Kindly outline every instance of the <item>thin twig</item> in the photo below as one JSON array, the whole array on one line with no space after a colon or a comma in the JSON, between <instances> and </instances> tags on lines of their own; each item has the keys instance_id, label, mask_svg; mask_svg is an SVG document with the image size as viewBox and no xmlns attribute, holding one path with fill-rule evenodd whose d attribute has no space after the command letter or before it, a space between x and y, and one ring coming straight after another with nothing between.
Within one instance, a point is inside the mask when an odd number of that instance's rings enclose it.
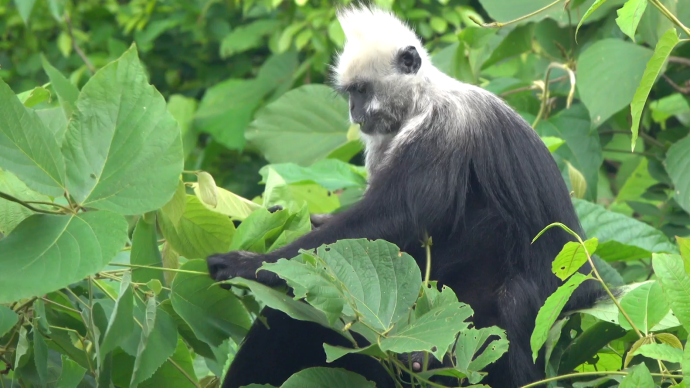
<instances>
[{"instance_id":1,"label":"thin twig","mask_svg":"<svg viewBox=\"0 0 690 388\"><path fill-rule=\"evenodd\" d=\"M669 56L668 61L672 63L682 64L686 66L690 66L690 59L682 57L673 56Z\"/></svg>"},{"instance_id":2,"label":"thin twig","mask_svg":"<svg viewBox=\"0 0 690 388\"><path fill-rule=\"evenodd\" d=\"M570 81L570 90L568 94L566 105L566 109L570 108L574 95L576 82L575 73L566 65L558 63L551 63L547 68L545 75L543 90L540 109L536 118L532 125L534 129L544 116L546 112L547 106L549 99L549 87L550 83L549 80L551 72L554 68L557 68L566 71Z\"/></svg>"},{"instance_id":3,"label":"thin twig","mask_svg":"<svg viewBox=\"0 0 690 388\"><path fill-rule=\"evenodd\" d=\"M690 87L684 87L677 84L669 77L665 74L661 75L669 85L674 89L679 92L683 94L690 94Z\"/></svg>"},{"instance_id":4,"label":"thin twig","mask_svg":"<svg viewBox=\"0 0 690 388\"><path fill-rule=\"evenodd\" d=\"M24 201L25 203L30 204L35 204L51 206L59 208L64 210L68 212L72 212L72 209L69 208L59 204L53 202L39 201Z\"/></svg>"},{"instance_id":5,"label":"thin twig","mask_svg":"<svg viewBox=\"0 0 690 388\"><path fill-rule=\"evenodd\" d=\"M65 213L59 212L48 210L36 208L32 206L28 203L6 193L0 192L0 197L9 201L17 203L27 208L28 209L38 213L52 214L61 215Z\"/></svg>"},{"instance_id":6,"label":"thin twig","mask_svg":"<svg viewBox=\"0 0 690 388\"><path fill-rule=\"evenodd\" d=\"M557 0L531 13L507 22L501 22L483 23L471 15L467 16L478 25L485 28L500 28L505 26L511 24L521 21L536 15L554 6L563 0Z\"/></svg>"},{"instance_id":7,"label":"thin twig","mask_svg":"<svg viewBox=\"0 0 690 388\"><path fill-rule=\"evenodd\" d=\"M192 271L176 269L169 268L157 267L143 265L139 265L120 263L111 263L108 265L115 266L121 266L133 268L140 268L151 269L155 270L171 272L184 273L199 275L204 275L208 276L208 273L201 272L197 271Z\"/></svg>"},{"instance_id":8,"label":"thin twig","mask_svg":"<svg viewBox=\"0 0 690 388\"><path fill-rule=\"evenodd\" d=\"M607 148L603 148L602 151L620 153L631 154L643 156L652 157L656 158L658 156L657 155L645 152L636 152L624 150L620 150Z\"/></svg>"},{"instance_id":9,"label":"thin twig","mask_svg":"<svg viewBox=\"0 0 690 388\"><path fill-rule=\"evenodd\" d=\"M71 19L68 12L66 12L64 17L68 28L68 33L70 37L72 42L72 46L75 51L81 58L91 73L91 74L95 74L95 67L87 57L78 45L75 37L73 33L73 27Z\"/></svg>"},{"instance_id":10,"label":"thin twig","mask_svg":"<svg viewBox=\"0 0 690 388\"><path fill-rule=\"evenodd\" d=\"M619 375L627 376L630 372L616 371L597 371L595 372L585 372L573 373L549 378L525 385L519 388L527 388L536 387L541 385L545 385L545 383L579 377L594 376ZM681 375L673 375L661 373L649 373L655 377L680 378L684 377Z\"/></svg>"},{"instance_id":11,"label":"thin twig","mask_svg":"<svg viewBox=\"0 0 690 388\"><path fill-rule=\"evenodd\" d=\"M80 311L75 309L61 304L51 300L45 297L40 298L45 302L55 305L61 308L75 313L80 314Z\"/></svg>"},{"instance_id":12,"label":"thin twig","mask_svg":"<svg viewBox=\"0 0 690 388\"><path fill-rule=\"evenodd\" d=\"M504 97L513 94L525 91L534 90L538 88L533 84L531 85L515 89L500 93L499 96ZM568 74L558 77L549 81L549 85L569 78Z\"/></svg>"},{"instance_id":13,"label":"thin twig","mask_svg":"<svg viewBox=\"0 0 690 388\"><path fill-rule=\"evenodd\" d=\"M658 0L647 0L655 7L674 24L680 28L686 34L690 36L690 29L686 26L672 13Z\"/></svg>"},{"instance_id":14,"label":"thin twig","mask_svg":"<svg viewBox=\"0 0 690 388\"><path fill-rule=\"evenodd\" d=\"M639 134L642 139L646 141L651 145L656 146L660 148L665 149L665 145L646 133L640 132ZM601 134L621 134L630 135L631 133L630 131L618 130L603 130L598 132Z\"/></svg>"}]
</instances>

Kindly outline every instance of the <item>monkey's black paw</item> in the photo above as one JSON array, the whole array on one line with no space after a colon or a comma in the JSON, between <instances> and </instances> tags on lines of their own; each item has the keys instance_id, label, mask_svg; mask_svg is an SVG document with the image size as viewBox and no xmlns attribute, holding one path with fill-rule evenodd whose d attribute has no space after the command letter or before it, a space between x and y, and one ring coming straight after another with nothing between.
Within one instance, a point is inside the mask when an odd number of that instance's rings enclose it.
<instances>
[{"instance_id":1,"label":"monkey's black paw","mask_svg":"<svg viewBox=\"0 0 690 388\"><path fill-rule=\"evenodd\" d=\"M212 255L207 258L208 269L211 277L216 281L228 280L237 277L253 280L269 286L273 286L281 283L281 279L277 277L274 273L267 271L257 271L262 265L264 261L268 261L264 255L246 251L234 251L229 253ZM229 284L222 284L221 287L227 289L231 287Z\"/></svg>"}]
</instances>

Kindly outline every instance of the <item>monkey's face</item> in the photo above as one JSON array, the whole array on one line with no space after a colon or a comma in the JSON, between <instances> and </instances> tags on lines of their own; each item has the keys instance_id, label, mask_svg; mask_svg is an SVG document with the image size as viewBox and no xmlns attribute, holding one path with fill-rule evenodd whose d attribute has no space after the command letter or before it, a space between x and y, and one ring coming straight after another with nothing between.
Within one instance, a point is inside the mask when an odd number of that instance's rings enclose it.
<instances>
[{"instance_id":1,"label":"monkey's face","mask_svg":"<svg viewBox=\"0 0 690 388\"><path fill-rule=\"evenodd\" d=\"M385 135L397 133L413 105L414 99L410 78L415 76L421 65L421 59L414 46L409 46L393 54L393 61L387 61L386 71L373 71L365 72L353 78L345 85L338 85L338 89L348 95L350 119L353 123L359 124L362 132L369 135ZM368 69L379 69L383 66L372 66Z\"/></svg>"}]
</instances>

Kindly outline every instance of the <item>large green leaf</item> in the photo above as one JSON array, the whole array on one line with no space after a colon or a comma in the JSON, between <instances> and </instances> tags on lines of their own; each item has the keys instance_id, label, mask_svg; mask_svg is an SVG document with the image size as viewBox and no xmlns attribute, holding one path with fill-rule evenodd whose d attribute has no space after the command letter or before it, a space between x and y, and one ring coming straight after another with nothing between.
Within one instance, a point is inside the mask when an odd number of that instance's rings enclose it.
<instances>
[{"instance_id":1,"label":"large green leaf","mask_svg":"<svg viewBox=\"0 0 690 388\"><path fill-rule=\"evenodd\" d=\"M367 380L362 376L352 372L336 368L316 367L302 370L289 378L279 388L351 388L355 387L360 388L375 388L375 384Z\"/></svg>"},{"instance_id":2,"label":"large green leaf","mask_svg":"<svg viewBox=\"0 0 690 388\"><path fill-rule=\"evenodd\" d=\"M674 184L675 188L674 197L680 206L688 212L690 212L690 174L687 173L690 171L690 136L688 136L677 142L670 147L667 153L664 163L665 168Z\"/></svg>"},{"instance_id":3,"label":"large green leaf","mask_svg":"<svg viewBox=\"0 0 690 388\"><path fill-rule=\"evenodd\" d=\"M635 93L631 104L632 124L632 149L634 150L635 145L638 135L639 125L644 107L651 89L660 73L662 68L674 47L678 44L679 40L678 35L675 28L671 28L660 39L651 58L647 64L640 84ZM628 3L640 3L646 6L647 0L632 0Z\"/></svg>"},{"instance_id":4,"label":"large green leaf","mask_svg":"<svg viewBox=\"0 0 690 388\"><path fill-rule=\"evenodd\" d=\"M186 195L186 204L183 214L177 224L167 217L165 213L159 212L159 224L163 235L176 252L189 259L204 258L212 254L229 252L235 230L234 225L228 217L210 210L196 197L192 195Z\"/></svg>"},{"instance_id":5,"label":"large green leaf","mask_svg":"<svg viewBox=\"0 0 690 388\"><path fill-rule=\"evenodd\" d=\"M238 340L242 338L250 326L251 322L249 314L240 300L231 293L217 286L213 286L214 282L209 276L183 273L178 273L172 284L171 302L175 310L190 326L198 338L214 346L218 346L226 339L231 336ZM203 260L191 260L183 265L181 269L194 271L207 272L207 267Z\"/></svg>"},{"instance_id":6,"label":"large green leaf","mask_svg":"<svg viewBox=\"0 0 690 388\"><path fill-rule=\"evenodd\" d=\"M246 139L259 149L270 163L292 162L305 166L324 158L332 151L347 142L348 120L348 106L346 100L334 95L333 91L326 86L313 84L301 86L286 93L257 113L256 118L246 132Z\"/></svg>"},{"instance_id":7,"label":"large green leaf","mask_svg":"<svg viewBox=\"0 0 690 388\"><path fill-rule=\"evenodd\" d=\"M0 192L10 195L25 201L38 201L49 202L50 198L44 195L37 193L29 188L13 174L7 171L0 170ZM7 235L23 220L30 216L34 212L19 204L4 199L0 199L0 233ZM38 205L33 205L34 207L41 208L44 206Z\"/></svg>"},{"instance_id":8,"label":"large green leaf","mask_svg":"<svg viewBox=\"0 0 690 388\"><path fill-rule=\"evenodd\" d=\"M261 79L246 80L238 79L229 79L213 86L206 91L196 113L194 125L197 130L211 134L215 140L230 149L243 149L245 142L245 129L250 123L256 109L267 94L273 89L274 85Z\"/></svg>"},{"instance_id":9,"label":"large green leaf","mask_svg":"<svg viewBox=\"0 0 690 388\"><path fill-rule=\"evenodd\" d=\"M562 280L564 280L574 273L588 260L587 253L591 256L596 251L598 244L598 240L595 238L594 238L583 241L587 252L579 242L567 242L552 263L552 272Z\"/></svg>"},{"instance_id":10,"label":"large green leaf","mask_svg":"<svg viewBox=\"0 0 690 388\"><path fill-rule=\"evenodd\" d=\"M389 330L395 322L407 314L417 298L421 283L421 274L418 266L412 257L400 251L395 245L382 240L371 241L364 239L341 240L333 244L320 247L313 253L304 254L301 260L286 260L282 259L275 263L266 263L261 268L274 272L287 281L294 291L295 297L305 297L309 303L320 310L325 312L331 324L340 317L341 313L350 316L357 315L361 321L381 332Z\"/></svg>"},{"instance_id":11,"label":"large green leaf","mask_svg":"<svg viewBox=\"0 0 690 388\"><path fill-rule=\"evenodd\" d=\"M590 130L590 121L586 109L581 104L577 104L568 109L560 112L547 120L539 122L536 129L540 136L551 137L558 137L566 142L552 153L567 182L570 182L567 162L571 164L583 174L587 183L585 198L592 200L597 198L598 171L603 161L601 146L598 133Z\"/></svg>"},{"instance_id":12,"label":"large green leaf","mask_svg":"<svg viewBox=\"0 0 690 388\"><path fill-rule=\"evenodd\" d=\"M77 109L74 113L65 137L63 152L67 161L67 187L70 193L82 206L114 211L123 214L140 214L158 209L170 200L175 191L183 166L183 158L179 127L167 108L164 98L146 79L146 73L139 61L134 45L117 60L100 69L84 86L77 101Z\"/></svg>"},{"instance_id":13,"label":"large green leaf","mask_svg":"<svg viewBox=\"0 0 690 388\"><path fill-rule=\"evenodd\" d=\"M155 298L149 298L147 302L146 315L146 319L142 322L143 328L131 378L130 387L135 387L152 376L175 351L177 344L177 332L175 323L169 315L161 309L156 308L156 302Z\"/></svg>"},{"instance_id":14,"label":"large green leaf","mask_svg":"<svg viewBox=\"0 0 690 388\"><path fill-rule=\"evenodd\" d=\"M596 254L606 261L631 260L650 257L652 253L677 253L678 249L662 232L646 224L624 215L608 211L603 207L583 200L573 199L574 205L583 227L588 237L596 237L599 242Z\"/></svg>"},{"instance_id":15,"label":"large green leaf","mask_svg":"<svg viewBox=\"0 0 690 388\"><path fill-rule=\"evenodd\" d=\"M622 8L617 11L618 17L616 18L616 22L622 31L634 41L635 41L635 33L643 15L647 5L647 0L628 0Z\"/></svg>"},{"instance_id":16,"label":"large green leaf","mask_svg":"<svg viewBox=\"0 0 690 388\"><path fill-rule=\"evenodd\" d=\"M140 217L133 232L130 259L130 264L158 267L162 267L162 260L160 251L158 247L157 235L155 219L155 212L152 220L148 221L146 216ZM164 283L162 271L153 269L137 268L132 271L132 281L139 283L146 283L154 278Z\"/></svg>"},{"instance_id":17,"label":"large green leaf","mask_svg":"<svg viewBox=\"0 0 690 388\"><path fill-rule=\"evenodd\" d=\"M0 337L4 336L4 334L8 332L17 322L19 317L13 310L5 306L0 305Z\"/></svg>"},{"instance_id":18,"label":"large green leaf","mask_svg":"<svg viewBox=\"0 0 690 388\"><path fill-rule=\"evenodd\" d=\"M604 39L594 43L580 54L578 62L578 77L577 88L582 102L587 106L593 126L597 127L617 112L630 104L644 73L646 64L652 55L652 50L631 43L616 39Z\"/></svg>"},{"instance_id":19,"label":"large green leaf","mask_svg":"<svg viewBox=\"0 0 690 388\"><path fill-rule=\"evenodd\" d=\"M642 333L646 334L668 314L669 310L669 306L664 297L662 289L658 282L648 282L636 288L624 296L620 302L621 306L626 312L635 325ZM619 315L619 322L620 326L628 330L632 330L632 328L621 312Z\"/></svg>"},{"instance_id":20,"label":"large green leaf","mask_svg":"<svg viewBox=\"0 0 690 388\"><path fill-rule=\"evenodd\" d=\"M417 319L412 323L391 335L381 340L379 344L381 350L402 353L417 351L430 351L438 360L442 359L447 350L455 339L458 332L467 328L471 322L465 320L474 313L468 305L456 302L451 304L437 307Z\"/></svg>"},{"instance_id":21,"label":"large green leaf","mask_svg":"<svg viewBox=\"0 0 690 388\"><path fill-rule=\"evenodd\" d=\"M679 255L659 254L654 254L652 261L654 271L660 283L667 301L671 307L674 314L686 330L690 330L690 277L685 273L683 260Z\"/></svg>"},{"instance_id":22,"label":"large green leaf","mask_svg":"<svg viewBox=\"0 0 690 388\"><path fill-rule=\"evenodd\" d=\"M30 187L40 193L53 196L59 196L64 193L65 179L65 162L59 146L53 135L32 109L28 109L23 105L4 81L0 78L0 167L13 173Z\"/></svg>"},{"instance_id":23,"label":"large green leaf","mask_svg":"<svg viewBox=\"0 0 690 388\"><path fill-rule=\"evenodd\" d=\"M293 163L271 164L263 167L259 172L262 177L261 183L266 183L271 170L278 174L287 184L300 183L316 183L329 190L335 190L352 187L366 187L366 172L364 168L333 159L326 159L319 161L308 167L303 167Z\"/></svg>"},{"instance_id":24,"label":"large green leaf","mask_svg":"<svg viewBox=\"0 0 690 388\"><path fill-rule=\"evenodd\" d=\"M237 195L221 187L216 187L217 203L215 206L202 202L209 210L231 217L238 220L244 220L253 212L262 206L247 199ZM191 185L197 197L201 198L200 187L198 183L192 183Z\"/></svg>"},{"instance_id":25,"label":"large green leaf","mask_svg":"<svg viewBox=\"0 0 690 388\"><path fill-rule=\"evenodd\" d=\"M575 273L568 281L557 289L552 295L548 297L544 304L539 311L535 322L535 326L530 342L532 351L533 359L536 360L539 351L546 341L549 331L572 294L580 284L590 278L580 273Z\"/></svg>"},{"instance_id":26,"label":"large green leaf","mask_svg":"<svg viewBox=\"0 0 690 388\"><path fill-rule=\"evenodd\" d=\"M643 362L633 368L628 376L626 376L619 386L619 388L654 388L656 386L647 366Z\"/></svg>"},{"instance_id":27,"label":"large green leaf","mask_svg":"<svg viewBox=\"0 0 690 388\"><path fill-rule=\"evenodd\" d=\"M50 80L51 84L57 95L63 110L65 116L68 120L76 108L76 104L79 94L79 90L53 66L48 61L45 57L42 57L43 68Z\"/></svg>"},{"instance_id":28,"label":"large green leaf","mask_svg":"<svg viewBox=\"0 0 690 388\"><path fill-rule=\"evenodd\" d=\"M0 304L42 294L59 289L102 270L124 245L127 238L127 223L121 215L106 211L93 211L76 215L53 215L39 214L31 216L18 225L12 233L0 241Z\"/></svg>"},{"instance_id":29,"label":"large green leaf","mask_svg":"<svg viewBox=\"0 0 690 388\"><path fill-rule=\"evenodd\" d=\"M103 333L103 338L99 349L101 358L104 358L106 354L114 349L133 332L134 326L133 299L134 297L131 285L131 275L128 273L124 273L120 286L120 291L117 298L113 312L108 322L107 330Z\"/></svg>"},{"instance_id":30,"label":"large green leaf","mask_svg":"<svg viewBox=\"0 0 690 388\"><path fill-rule=\"evenodd\" d=\"M86 371L86 369L81 367L80 365L65 355L61 355L62 363L62 370L59 378L56 384L56 388L77 388L78 384L82 381Z\"/></svg>"}]
</instances>

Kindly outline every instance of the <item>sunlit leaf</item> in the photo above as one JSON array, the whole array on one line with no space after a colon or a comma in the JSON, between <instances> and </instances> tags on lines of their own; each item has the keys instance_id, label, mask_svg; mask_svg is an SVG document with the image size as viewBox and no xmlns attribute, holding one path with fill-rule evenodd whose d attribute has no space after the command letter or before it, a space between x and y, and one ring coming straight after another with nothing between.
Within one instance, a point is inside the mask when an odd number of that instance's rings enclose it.
<instances>
[{"instance_id":1,"label":"sunlit leaf","mask_svg":"<svg viewBox=\"0 0 690 388\"><path fill-rule=\"evenodd\" d=\"M644 356L664 361L675 363L681 363L683 356L683 349L678 349L666 344L661 344L653 343L651 344L646 344L640 347L636 352L636 354L640 354Z\"/></svg>"},{"instance_id":2,"label":"sunlit leaf","mask_svg":"<svg viewBox=\"0 0 690 388\"><path fill-rule=\"evenodd\" d=\"M646 67L639 86L634 95L631 106L632 122L632 149L634 150L635 145L638 135L639 125L643 110L648 96L660 72L671 52L679 41L678 35L674 27L667 31L661 38L657 44L654 52ZM629 3L637 2L638 3L646 4L647 0L637 1L639 0L630 0Z\"/></svg>"},{"instance_id":3,"label":"sunlit leaf","mask_svg":"<svg viewBox=\"0 0 690 388\"><path fill-rule=\"evenodd\" d=\"M350 388L354 387L363 388L375 388L375 384L358 374L337 368L316 367L303 370L293 375L281 385L281 388L319 388L323 387L336 388Z\"/></svg>"},{"instance_id":4,"label":"sunlit leaf","mask_svg":"<svg viewBox=\"0 0 690 388\"><path fill-rule=\"evenodd\" d=\"M596 251L598 244L598 240L594 238L583 241L587 251L586 253L585 250L579 242L567 242L552 263L552 272L563 281L571 275L580 269L580 268L587 260L587 253L591 256Z\"/></svg>"},{"instance_id":5,"label":"sunlit leaf","mask_svg":"<svg viewBox=\"0 0 690 388\"><path fill-rule=\"evenodd\" d=\"M22 221L10 235L0 240L0 304L42 294L59 289L78 281L101 270L124 245L127 237L127 223L121 215L106 211L94 211L73 215L56 215L36 214Z\"/></svg>"},{"instance_id":6,"label":"sunlit leaf","mask_svg":"<svg viewBox=\"0 0 690 388\"><path fill-rule=\"evenodd\" d=\"M123 214L140 214L158 209L170 200L174 193L182 170L183 158L179 127L167 108L164 98L147 80L145 71L139 61L135 46L132 46L123 56L100 69L84 86L77 101L77 109L74 113L65 137L63 149L67 163L67 185L69 192L82 206L114 211Z\"/></svg>"},{"instance_id":7,"label":"sunlit leaf","mask_svg":"<svg viewBox=\"0 0 690 388\"><path fill-rule=\"evenodd\" d=\"M647 367L643 362L633 368L628 376L626 376L619 386L619 388L655 388L655 384L653 379Z\"/></svg>"},{"instance_id":8,"label":"sunlit leaf","mask_svg":"<svg viewBox=\"0 0 690 388\"><path fill-rule=\"evenodd\" d=\"M684 266L682 259L679 255L661 254L654 254L652 261L654 271L662 288L667 301L675 315L686 330L690 330L690 277L685 273Z\"/></svg>"},{"instance_id":9,"label":"sunlit leaf","mask_svg":"<svg viewBox=\"0 0 690 388\"><path fill-rule=\"evenodd\" d=\"M239 196L225 189L216 186L217 203L215 207L205 202L201 201L207 208L213 211L233 218L239 220L244 220L253 212L261 207L261 205ZM191 185L196 195L201 199L201 191L198 183L192 183Z\"/></svg>"},{"instance_id":10,"label":"sunlit leaf","mask_svg":"<svg viewBox=\"0 0 690 388\"><path fill-rule=\"evenodd\" d=\"M635 42L635 33L646 8L647 4L647 0L628 0L622 8L617 11L618 17L616 18L616 22L622 31Z\"/></svg>"},{"instance_id":11,"label":"sunlit leaf","mask_svg":"<svg viewBox=\"0 0 690 388\"><path fill-rule=\"evenodd\" d=\"M669 306L664 297L661 287L658 282L648 282L636 288L622 298L620 302L621 305L638 329L646 334L668 314L669 310ZM628 330L632 330L632 328L621 312L619 318L619 324L624 328Z\"/></svg>"}]
</instances>

